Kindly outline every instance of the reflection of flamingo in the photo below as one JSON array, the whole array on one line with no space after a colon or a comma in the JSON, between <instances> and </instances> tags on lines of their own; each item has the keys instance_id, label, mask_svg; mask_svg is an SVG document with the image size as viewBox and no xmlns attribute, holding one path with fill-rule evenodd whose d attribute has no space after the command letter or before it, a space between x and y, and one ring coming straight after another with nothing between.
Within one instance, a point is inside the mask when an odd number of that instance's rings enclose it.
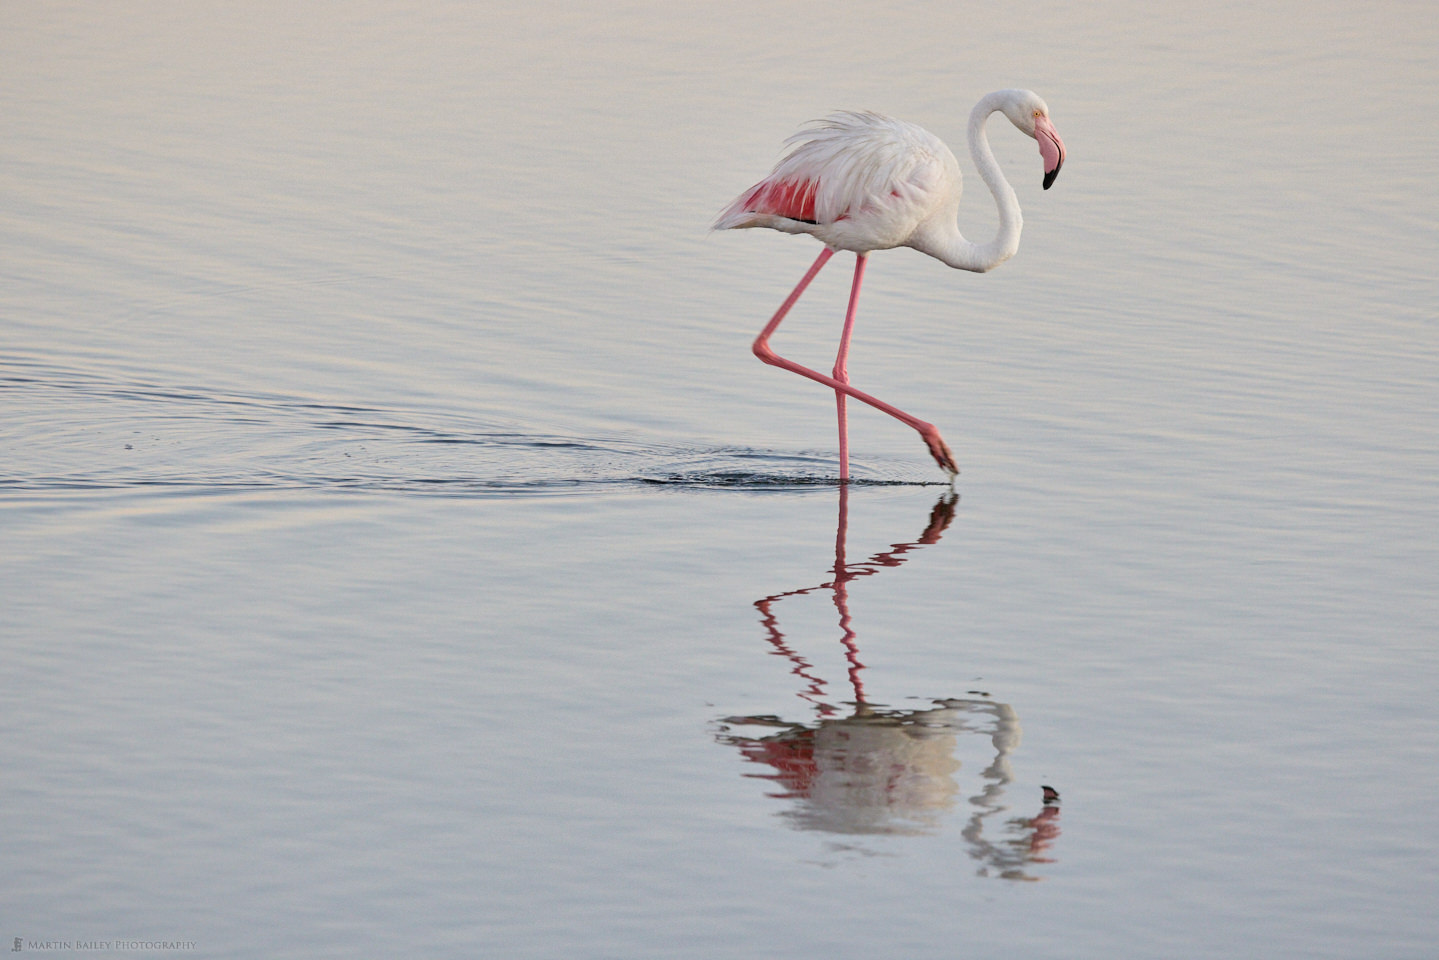
<instances>
[{"instance_id":1,"label":"reflection of flamingo","mask_svg":"<svg viewBox=\"0 0 1439 960\"><path fill-rule=\"evenodd\" d=\"M951 452L934 426L849 385L847 356L863 274L869 251L909 246L956 268L986 273L1017 252L1023 220L1017 198L995 160L984 129L990 115L1001 111L1023 133L1037 140L1043 161L1045 190L1052 184L1065 158L1065 147L1049 118L1048 108L1036 94L1026 90L1002 90L984 96L970 114L968 136L971 157L999 207L999 232L991 242L971 243L960 234L956 220L962 177L955 156L941 140L916 125L867 112L840 112L788 139L794 146L767 178L744 193L719 215L714 229L765 227L793 234L808 233L826 244L822 252L755 341L752 349L759 358L835 389L839 431L840 480L849 477L846 396L871 405L919 431L935 461L952 476L958 472ZM832 377L780 357L769 345L769 338L824 264L838 250L854 251L857 257L848 308Z\"/></svg>"},{"instance_id":2,"label":"reflection of flamingo","mask_svg":"<svg viewBox=\"0 0 1439 960\"><path fill-rule=\"evenodd\" d=\"M1013 821L1032 843L1030 856L1017 855L1012 841L990 842L983 837L985 820L1006 808L1001 803L1004 786L1012 780L1009 758L1022 736L1013 707L985 699L937 700L920 709L891 710L868 702L860 676L862 666L848 601L848 583L904 563L910 550L937 542L954 517L955 497L941 497L919 537L853 563L846 561L847 486L841 485L833 578L815 586L773 594L756 602L771 646L795 665L792 672L805 683L799 695L814 705L819 717L816 723L788 722L775 715L724 718L718 740L737 747L746 759L770 769L756 776L773 782L778 789L769 795L795 803L784 815L797 827L840 833L923 833L939 829L941 812L951 807L957 794L955 753L960 733L989 733L995 757L981 775L985 785L970 802L977 808L964 832L973 856L983 859L1002 877L1029 879L1022 868L1025 861L1046 862L1039 856L1057 837L1057 808L1026 821ZM838 615L855 698L853 714L845 716L823 699L826 683L786 640L776 610L780 600L830 590ZM736 731L740 728L768 728L768 734Z\"/></svg>"}]
</instances>

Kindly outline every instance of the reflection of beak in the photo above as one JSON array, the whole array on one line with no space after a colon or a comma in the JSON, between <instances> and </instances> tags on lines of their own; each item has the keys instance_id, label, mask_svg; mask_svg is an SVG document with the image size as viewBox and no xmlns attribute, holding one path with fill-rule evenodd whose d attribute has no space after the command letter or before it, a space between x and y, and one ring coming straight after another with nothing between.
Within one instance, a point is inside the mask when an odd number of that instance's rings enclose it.
<instances>
[{"instance_id":1,"label":"reflection of beak","mask_svg":"<svg viewBox=\"0 0 1439 960\"><path fill-rule=\"evenodd\" d=\"M1038 117L1035 122L1035 137L1038 142L1044 166L1043 188L1047 190L1052 184L1057 176L1066 156L1064 144L1048 117Z\"/></svg>"}]
</instances>

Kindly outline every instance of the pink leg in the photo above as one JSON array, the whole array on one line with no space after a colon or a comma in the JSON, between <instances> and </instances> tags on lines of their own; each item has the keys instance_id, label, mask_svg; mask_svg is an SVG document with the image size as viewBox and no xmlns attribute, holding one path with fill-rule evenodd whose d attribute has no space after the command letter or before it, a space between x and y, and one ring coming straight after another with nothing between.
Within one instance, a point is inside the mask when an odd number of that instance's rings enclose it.
<instances>
[{"instance_id":1,"label":"pink leg","mask_svg":"<svg viewBox=\"0 0 1439 960\"><path fill-rule=\"evenodd\" d=\"M851 386L837 376L827 376L782 357L771 348L768 341L781 322L823 266L834 255L834 250L826 247L755 340L752 348L755 355L765 363L781 367L830 387L841 397L852 397L896 418L919 432L931 454L942 469L953 476L959 473L951 452L934 426ZM862 254L857 264L845 329L841 343L841 354L836 363L836 374L840 373L846 356L857 296L862 277L864 258ZM847 441L843 406L840 407L842 446L842 479L847 479Z\"/></svg>"},{"instance_id":2,"label":"pink leg","mask_svg":"<svg viewBox=\"0 0 1439 960\"><path fill-rule=\"evenodd\" d=\"M838 352L833 370L834 379L848 385L847 358L856 311L858 297L867 260L867 254L857 253L850 297ZM840 481L847 481L849 476L846 397L843 392L835 391L838 424L840 470Z\"/></svg>"}]
</instances>

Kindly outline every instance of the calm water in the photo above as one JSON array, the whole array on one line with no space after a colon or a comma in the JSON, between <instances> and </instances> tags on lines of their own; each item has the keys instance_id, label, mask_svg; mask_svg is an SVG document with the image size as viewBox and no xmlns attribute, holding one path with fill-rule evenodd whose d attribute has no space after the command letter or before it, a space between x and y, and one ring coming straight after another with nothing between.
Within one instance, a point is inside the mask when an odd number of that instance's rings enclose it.
<instances>
[{"instance_id":1,"label":"calm water","mask_svg":"<svg viewBox=\"0 0 1439 960\"><path fill-rule=\"evenodd\" d=\"M94 940L190 941L189 955L293 957L1429 957L1439 936L1439 643L1439 199L1431 180L1439 133L1439 21L1428 3L1220 5L1176 11L1130 2L1013 9L970 4L622 6L366 3L0 7L0 746L0 937L76 953ZM706 233L714 212L768 169L789 131L832 108L872 108L922 122L961 150L968 235L993 230L993 207L962 151L964 117L979 94L1017 84L1046 97L1071 155L1054 189L1042 193L1034 144L995 122L991 136L1027 213L1021 253L993 275L963 275L906 250L873 257L850 366L854 382L939 424L965 471L951 493L911 432L863 409L851 416L856 486L836 488L831 400L818 387L755 362L748 342L817 252L803 237ZM838 335L849 264L837 257L775 340L786 354L823 367Z\"/></svg>"}]
</instances>

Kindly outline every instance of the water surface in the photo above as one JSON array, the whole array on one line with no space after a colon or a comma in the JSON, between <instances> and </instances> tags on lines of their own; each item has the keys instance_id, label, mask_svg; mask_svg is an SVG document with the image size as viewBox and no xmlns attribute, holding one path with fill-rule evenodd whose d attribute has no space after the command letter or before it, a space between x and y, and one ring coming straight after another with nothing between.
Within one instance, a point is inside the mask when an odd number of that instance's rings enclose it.
<instances>
[{"instance_id":1,"label":"water surface","mask_svg":"<svg viewBox=\"0 0 1439 960\"><path fill-rule=\"evenodd\" d=\"M7 6L0 14L0 642L7 668L0 735L0 935L26 941L187 940L204 956L648 956L1421 957L1435 943L1439 529L1439 376L1435 20L1424 4L1217 5L1176 12L1125 3L994 10L969 4L744 4L713 8L345 4ZM754 361L748 343L816 253L805 238L705 231L716 210L767 170L793 128L836 107L877 109L921 122L959 148L970 103L1011 84L1043 94L1071 153L1055 188L1043 192L1033 143L996 124L991 137L1026 211L1020 255L990 275L958 274L907 250L872 258L850 365L855 384L939 424L964 469L952 490L909 430L861 409L850 416L856 485L836 487L833 403L820 388ZM823 368L838 338L849 265L837 257L775 338L785 354ZM992 205L963 155L967 235L993 230Z\"/></svg>"}]
</instances>

